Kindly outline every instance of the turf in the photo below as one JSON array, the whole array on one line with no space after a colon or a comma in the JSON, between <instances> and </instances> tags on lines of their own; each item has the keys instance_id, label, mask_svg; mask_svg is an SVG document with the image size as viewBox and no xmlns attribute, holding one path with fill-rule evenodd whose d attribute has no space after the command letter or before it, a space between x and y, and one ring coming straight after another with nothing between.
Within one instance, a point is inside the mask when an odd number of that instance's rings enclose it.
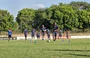
<instances>
[{"instance_id":1,"label":"turf","mask_svg":"<svg viewBox=\"0 0 90 58\"><path fill-rule=\"evenodd\" d=\"M69 43L68 40L65 40L63 43L61 40L57 40L55 43L52 41L49 43L48 44L46 40L42 41L43 40L37 40L36 44L35 45L33 41L31 44L29 40L26 41L22 40L13 40L9 41L5 40L0 40L0 58L90 58L90 39L71 39L71 40Z\"/></svg>"}]
</instances>

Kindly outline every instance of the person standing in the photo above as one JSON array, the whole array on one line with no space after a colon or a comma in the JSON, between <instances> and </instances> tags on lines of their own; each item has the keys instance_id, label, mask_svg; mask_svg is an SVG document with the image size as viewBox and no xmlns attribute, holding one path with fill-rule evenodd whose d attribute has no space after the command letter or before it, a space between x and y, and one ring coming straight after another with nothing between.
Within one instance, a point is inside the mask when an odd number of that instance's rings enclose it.
<instances>
[{"instance_id":1,"label":"person standing","mask_svg":"<svg viewBox=\"0 0 90 58\"><path fill-rule=\"evenodd\" d=\"M31 32L32 39L30 41L31 44L33 38L34 42L35 44L36 42L35 38L36 34L36 31L34 27Z\"/></svg>"},{"instance_id":2,"label":"person standing","mask_svg":"<svg viewBox=\"0 0 90 58\"><path fill-rule=\"evenodd\" d=\"M45 37L46 29L44 25L43 24L41 30L42 36L42 40L46 39L43 37Z\"/></svg>"},{"instance_id":3,"label":"person standing","mask_svg":"<svg viewBox=\"0 0 90 58\"><path fill-rule=\"evenodd\" d=\"M24 31L25 40L27 40L27 38L28 30L26 28Z\"/></svg>"},{"instance_id":4,"label":"person standing","mask_svg":"<svg viewBox=\"0 0 90 58\"><path fill-rule=\"evenodd\" d=\"M53 40L56 41L58 29L58 27L55 21L53 28Z\"/></svg>"},{"instance_id":5,"label":"person standing","mask_svg":"<svg viewBox=\"0 0 90 58\"><path fill-rule=\"evenodd\" d=\"M66 29L66 37L68 40L68 42L70 42L69 35L68 29Z\"/></svg>"},{"instance_id":6,"label":"person standing","mask_svg":"<svg viewBox=\"0 0 90 58\"><path fill-rule=\"evenodd\" d=\"M62 39L62 43L64 40L64 38L62 38L63 31L60 29L59 34L59 39Z\"/></svg>"},{"instance_id":7,"label":"person standing","mask_svg":"<svg viewBox=\"0 0 90 58\"><path fill-rule=\"evenodd\" d=\"M46 31L48 39L47 42L50 42L50 30L48 28Z\"/></svg>"},{"instance_id":8,"label":"person standing","mask_svg":"<svg viewBox=\"0 0 90 58\"><path fill-rule=\"evenodd\" d=\"M8 40L9 42L12 36L12 30L10 28L8 31L8 38L9 38Z\"/></svg>"},{"instance_id":9,"label":"person standing","mask_svg":"<svg viewBox=\"0 0 90 58\"><path fill-rule=\"evenodd\" d=\"M37 31L36 35L39 40L40 38L40 33L41 32Z\"/></svg>"},{"instance_id":10,"label":"person standing","mask_svg":"<svg viewBox=\"0 0 90 58\"><path fill-rule=\"evenodd\" d=\"M62 30L60 28L59 33L59 38L63 37L62 36Z\"/></svg>"}]
</instances>

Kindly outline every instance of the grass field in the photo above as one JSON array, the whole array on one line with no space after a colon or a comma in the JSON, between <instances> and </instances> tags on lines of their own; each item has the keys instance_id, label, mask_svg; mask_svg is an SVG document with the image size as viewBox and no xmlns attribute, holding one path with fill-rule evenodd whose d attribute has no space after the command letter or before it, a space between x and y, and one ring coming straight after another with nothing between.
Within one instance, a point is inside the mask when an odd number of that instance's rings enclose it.
<instances>
[{"instance_id":1,"label":"grass field","mask_svg":"<svg viewBox=\"0 0 90 58\"><path fill-rule=\"evenodd\" d=\"M58 40L54 43L52 40L50 43L47 43L47 41L38 40L36 44L32 43L31 44L29 40L26 41L22 40L12 40L8 42L7 40L0 40L0 58L90 58L90 39L71 39L71 42L69 42L66 40L63 42L60 41L62 40Z\"/></svg>"}]
</instances>

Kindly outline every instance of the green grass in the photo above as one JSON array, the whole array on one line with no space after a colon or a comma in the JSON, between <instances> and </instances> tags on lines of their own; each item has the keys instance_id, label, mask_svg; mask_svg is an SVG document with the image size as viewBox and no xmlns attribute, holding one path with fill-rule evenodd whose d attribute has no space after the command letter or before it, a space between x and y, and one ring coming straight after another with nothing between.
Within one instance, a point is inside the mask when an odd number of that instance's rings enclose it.
<instances>
[{"instance_id":1,"label":"green grass","mask_svg":"<svg viewBox=\"0 0 90 58\"><path fill-rule=\"evenodd\" d=\"M35 44L32 42L31 44L29 40L26 41L22 40L13 40L9 41L5 40L0 40L0 58L66 58L64 57L69 58L90 58L90 39L71 39L71 42L69 42L66 40L63 42L60 41L62 40L58 40L54 43L52 40L50 43L47 43L47 41L38 40L36 44Z\"/></svg>"}]
</instances>

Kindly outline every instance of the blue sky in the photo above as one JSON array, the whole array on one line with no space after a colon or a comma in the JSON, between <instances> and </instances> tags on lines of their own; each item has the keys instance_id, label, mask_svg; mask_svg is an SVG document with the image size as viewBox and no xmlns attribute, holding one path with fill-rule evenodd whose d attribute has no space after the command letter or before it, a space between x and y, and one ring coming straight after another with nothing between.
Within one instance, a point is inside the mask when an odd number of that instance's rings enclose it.
<instances>
[{"instance_id":1,"label":"blue sky","mask_svg":"<svg viewBox=\"0 0 90 58\"><path fill-rule=\"evenodd\" d=\"M8 10L10 13L16 17L17 14L19 10L23 9L24 8L35 8L33 9L44 8L49 7L53 4L57 4L61 2L64 3L69 3L73 1L84 1L90 3L90 0L0 0L0 9Z\"/></svg>"}]
</instances>

